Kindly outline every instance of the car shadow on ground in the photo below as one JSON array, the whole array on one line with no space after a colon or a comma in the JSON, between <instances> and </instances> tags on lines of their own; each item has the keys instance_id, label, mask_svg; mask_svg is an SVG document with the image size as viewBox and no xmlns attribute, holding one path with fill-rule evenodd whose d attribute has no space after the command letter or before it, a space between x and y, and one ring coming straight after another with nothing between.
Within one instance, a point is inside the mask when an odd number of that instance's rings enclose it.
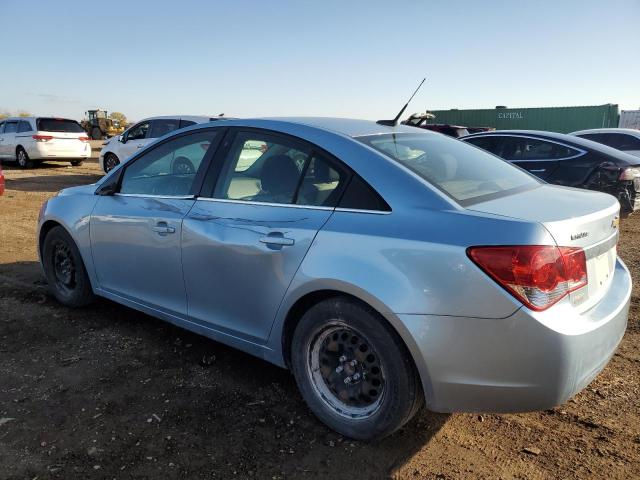
<instances>
[{"instance_id":1,"label":"car shadow on ground","mask_svg":"<svg viewBox=\"0 0 640 480\"><path fill-rule=\"evenodd\" d=\"M42 449L6 473L10 476L47 474L52 464L66 478L85 478L96 464L105 477L120 475L193 478L212 473L219 477L293 478L304 477L343 478L377 478L389 476L425 447L447 422L448 415L422 411L411 422L389 438L373 443L356 442L338 435L320 423L306 407L289 372L264 361L102 298L87 308L73 310L61 306L47 293L37 261L0 265L0 338L12 338L0 350L0 405L6 405L2 416L15 419L0 435L11 435L11 448L0 454L0 464L10 465L6 451L20 452L42 443L55 445L55 449Z\"/></svg>"},{"instance_id":2,"label":"car shadow on ground","mask_svg":"<svg viewBox=\"0 0 640 480\"><path fill-rule=\"evenodd\" d=\"M56 176L32 176L13 179L9 178L5 178L5 190L11 190L33 192L55 192L61 189L76 185L83 185L97 182L103 175L71 174Z\"/></svg>"}]
</instances>

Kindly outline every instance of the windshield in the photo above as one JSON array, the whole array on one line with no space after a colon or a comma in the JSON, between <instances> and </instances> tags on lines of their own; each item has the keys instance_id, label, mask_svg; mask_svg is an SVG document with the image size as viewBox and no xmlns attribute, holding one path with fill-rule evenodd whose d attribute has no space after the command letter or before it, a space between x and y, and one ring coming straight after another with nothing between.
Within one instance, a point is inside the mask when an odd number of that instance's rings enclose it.
<instances>
[{"instance_id":1,"label":"windshield","mask_svg":"<svg viewBox=\"0 0 640 480\"><path fill-rule=\"evenodd\" d=\"M81 133L85 131L77 122L73 120L52 118L39 118L37 121L37 128L39 131L52 132Z\"/></svg>"},{"instance_id":2,"label":"windshield","mask_svg":"<svg viewBox=\"0 0 640 480\"><path fill-rule=\"evenodd\" d=\"M466 205L541 185L539 181L522 170L497 157L472 146L445 136L425 133L398 133L400 134L376 135L356 138L360 141L370 146L406 167L442 191L462 205Z\"/></svg>"}]
</instances>

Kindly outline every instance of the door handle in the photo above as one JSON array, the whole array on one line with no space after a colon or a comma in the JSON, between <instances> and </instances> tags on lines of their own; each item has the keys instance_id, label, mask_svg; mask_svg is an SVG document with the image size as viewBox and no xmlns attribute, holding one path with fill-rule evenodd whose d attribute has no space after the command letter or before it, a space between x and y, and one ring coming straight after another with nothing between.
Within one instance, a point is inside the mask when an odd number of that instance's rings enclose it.
<instances>
[{"instance_id":1,"label":"door handle","mask_svg":"<svg viewBox=\"0 0 640 480\"><path fill-rule=\"evenodd\" d=\"M173 234L176 231L174 227L170 227L166 222L159 222L151 229L155 232L161 235Z\"/></svg>"},{"instance_id":2,"label":"door handle","mask_svg":"<svg viewBox=\"0 0 640 480\"><path fill-rule=\"evenodd\" d=\"M268 245L287 246L291 246L295 243L294 239L285 237L281 234L269 234L259 239L260 242Z\"/></svg>"}]
</instances>

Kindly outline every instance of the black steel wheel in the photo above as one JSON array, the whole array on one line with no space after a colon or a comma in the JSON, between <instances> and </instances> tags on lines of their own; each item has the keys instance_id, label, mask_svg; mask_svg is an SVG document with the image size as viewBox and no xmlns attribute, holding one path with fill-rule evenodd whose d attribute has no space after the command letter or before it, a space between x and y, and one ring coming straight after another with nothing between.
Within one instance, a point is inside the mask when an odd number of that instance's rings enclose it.
<instances>
[{"instance_id":1,"label":"black steel wheel","mask_svg":"<svg viewBox=\"0 0 640 480\"><path fill-rule=\"evenodd\" d=\"M366 305L350 297L334 297L319 302L307 310L296 327L291 344L291 367L303 397L316 416L331 428L348 437L364 440L378 439L391 434L411 419L423 403L422 387L410 353L396 332L383 317Z\"/></svg>"},{"instance_id":2,"label":"black steel wheel","mask_svg":"<svg viewBox=\"0 0 640 480\"><path fill-rule=\"evenodd\" d=\"M41 261L50 290L59 302L67 306L76 307L85 306L94 299L90 282L80 254L72 238L62 226L56 226L49 231L44 240L41 253Z\"/></svg>"}]
</instances>

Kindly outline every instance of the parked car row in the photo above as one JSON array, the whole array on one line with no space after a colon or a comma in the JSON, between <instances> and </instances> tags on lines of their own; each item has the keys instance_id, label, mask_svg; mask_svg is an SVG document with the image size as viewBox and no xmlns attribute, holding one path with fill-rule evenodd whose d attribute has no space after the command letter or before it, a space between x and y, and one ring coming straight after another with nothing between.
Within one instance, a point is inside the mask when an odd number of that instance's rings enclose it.
<instances>
[{"instance_id":1,"label":"parked car row","mask_svg":"<svg viewBox=\"0 0 640 480\"><path fill-rule=\"evenodd\" d=\"M43 205L38 224L38 251L50 289L59 302L72 307L87 305L97 294L291 369L304 398L317 417L343 435L360 439L383 438L409 421L423 405L434 411L506 412L546 409L564 402L587 385L607 364L625 332L631 292L631 275L617 255L619 203L611 194L554 186L471 144L478 143L539 175L581 187L595 170L604 190L617 188L635 202L635 175L625 154L577 137L568 138L531 132L497 132L468 137L463 141L411 126L342 119L234 119L178 129L139 149L95 184L65 189ZM144 140L155 125L146 126Z\"/></svg>"},{"instance_id":2,"label":"parked car row","mask_svg":"<svg viewBox=\"0 0 640 480\"><path fill-rule=\"evenodd\" d=\"M0 160L16 161L20 167L25 168L31 167L36 162L47 160L63 160L68 161L74 166L81 165L84 160L91 156L91 148L87 134L77 121L63 118L37 117L10 117L0 121Z\"/></svg>"}]
</instances>

